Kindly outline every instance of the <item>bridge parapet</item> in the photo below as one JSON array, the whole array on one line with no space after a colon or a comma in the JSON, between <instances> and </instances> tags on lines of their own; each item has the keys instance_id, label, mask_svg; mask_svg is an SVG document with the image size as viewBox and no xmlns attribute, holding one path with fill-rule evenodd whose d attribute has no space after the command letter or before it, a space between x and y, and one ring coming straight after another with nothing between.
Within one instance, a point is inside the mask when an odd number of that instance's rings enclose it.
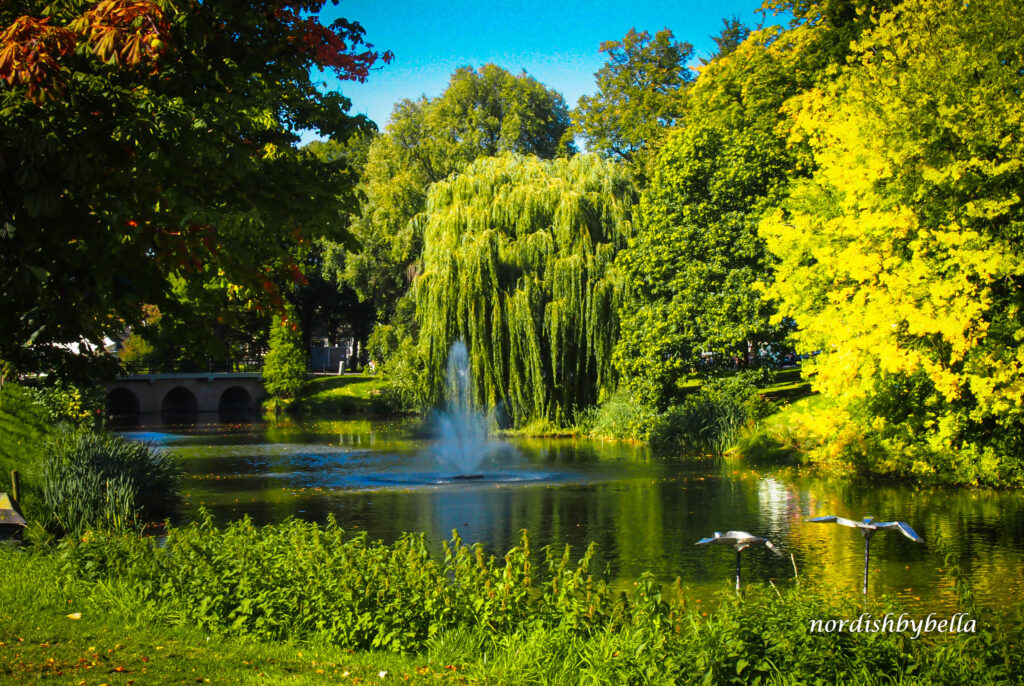
<instances>
[{"instance_id":1,"label":"bridge parapet","mask_svg":"<svg viewBox=\"0 0 1024 686\"><path fill-rule=\"evenodd\" d=\"M185 414L204 412L244 412L254 409L266 393L260 374L256 373L212 373L163 373L126 375L104 384L107 392L107 412L112 415Z\"/></svg>"}]
</instances>

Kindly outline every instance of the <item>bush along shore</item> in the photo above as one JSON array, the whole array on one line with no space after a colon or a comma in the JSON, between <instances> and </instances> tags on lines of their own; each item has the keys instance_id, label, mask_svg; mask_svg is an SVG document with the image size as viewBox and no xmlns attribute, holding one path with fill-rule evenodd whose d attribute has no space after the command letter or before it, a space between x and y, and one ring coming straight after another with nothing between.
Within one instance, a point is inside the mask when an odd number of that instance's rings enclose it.
<instances>
[{"instance_id":1,"label":"bush along shore","mask_svg":"<svg viewBox=\"0 0 1024 686\"><path fill-rule=\"evenodd\" d=\"M739 598L727 591L711 613L689 604L679 584L666 590L646 574L627 592L619 592L590 570L593 546L575 560L568 549L533 551L525 531L520 544L499 560L453 536L440 556L431 555L423 535L406 534L390 545L346 534L332 520L325 526L293 520L260 528L244 520L219 529L207 519L181 527L169 527L163 544L135 534L92 533L45 548L0 551L4 580L0 594L0 674L41 677L46 653L34 645L56 640L110 642L102 664L117 678L109 655L121 648L121 660L142 684L141 669L168 669L167 683L196 678L179 656L189 650L212 682L270 683L267 674L291 665L281 683L326 674L331 683L393 677L415 682L506 683L1009 683L1024 669L1022 607L1011 617L997 616L975 607L954 566L951 572L974 631L957 633L863 632L813 630L815 620L897 617L903 611L894 601L838 595L827 587L804 585L782 589L751 584ZM102 618L84 639L75 617ZM125 650L125 625L145 627ZM174 636L176 662L156 647ZM28 592L29 585L53 590L44 600ZM143 655L161 655L161 666L140 661ZM31 647L20 642L17 632L29 632ZM295 660L304 651L316 658Z\"/></svg>"}]
</instances>

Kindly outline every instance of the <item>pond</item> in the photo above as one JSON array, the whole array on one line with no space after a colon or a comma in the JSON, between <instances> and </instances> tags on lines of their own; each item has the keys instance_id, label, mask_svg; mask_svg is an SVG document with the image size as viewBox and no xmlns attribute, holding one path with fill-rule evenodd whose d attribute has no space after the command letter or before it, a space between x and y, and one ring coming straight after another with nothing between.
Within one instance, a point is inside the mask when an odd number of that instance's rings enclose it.
<instances>
[{"instance_id":1,"label":"pond","mask_svg":"<svg viewBox=\"0 0 1024 686\"><path fill-rule=\"evenodd\" d=\"M890 483L806 475L793 468L752 468L725 461L697 461L656 457L645 446L577 439L516 439L501 454L500 463L482 467L482 478L456 479L429 457L431 440L417 435L417 421L284 421L277 423L205 423L135 427L125 435L171 450L182 458L185 469L186 516L195 516L202 506L221 524L247 515L258 523L276 522L291 516L322 522L332 513L344 529L389 542L405 531L425 532L436 545L457 530L466 542L480 542L498 556L519 543L521 529L528 529L532 547L573 545L575 559L591 541L598 544L595 571L607 570L616 583L627 584L648 570L666 584L679 577L695 598L711 603L731 578L735 557L730 547L693 545L714 531L743 530L769 538L786 554L778 558L759 548L743 555L743 583L772 581L777 585L793 584L794 562L801 576L827 580L839 589L859 590L863 567L864 541L855 529L804 522L807 517L834 514L854 519L903 520L926 539L922 546L893 531L880 532L871 542L870 594L894 594L911 610L953 613L956 600L939 542L958 555L980 602L993 608L1024 596L1024 495L1010 491L922 488Z\"/></svg>"}]
</instances>

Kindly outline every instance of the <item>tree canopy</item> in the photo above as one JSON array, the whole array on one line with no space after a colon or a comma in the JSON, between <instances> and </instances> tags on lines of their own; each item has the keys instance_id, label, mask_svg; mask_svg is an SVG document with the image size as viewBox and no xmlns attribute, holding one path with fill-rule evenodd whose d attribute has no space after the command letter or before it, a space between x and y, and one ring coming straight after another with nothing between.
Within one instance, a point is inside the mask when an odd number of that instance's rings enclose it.
<instances>
[{"instance_id":1,"label":"tree canopy","mask_svg":"<svg viewBox=\"0 0 1024 686\"><path fill-rule=\"evenodd\" d=\"M295 147L298 129L309 129L341 139L370 122L345 115L350 103L340 93L319 91L309 70L329 69L342 79L363 80L380 55L364 44L361 26L343 19L325 27L314 18L323 1L252 3L230 0L208 4L187 0L104 0L99 3L30 1L0 5L0 183L0 291L2 295L0 357L24 370L45 369L58 373L73 359L58 344L100 340L142 320L144 303L194 317L197 313L181 307L176 287L197 296L213 283L237 302L252 302L261 307L281 307L280 285L302 279L289 247L318 235L347 241L346 222L338 197L354 207L352 172L342 163L326 163Z\"/></svg>"},{"instance_id":2,"label":"tree canopy","mask_svg":"<svg viewBox=\"0 0 1024 686\"><path fill-rule=\"evenodd\" d=\"M630 214L635 198L634 186L625 170L590 154L545 162L535 157L507 155L480 159L456 176L431 187L424 216L425 246L423 268L414 285L420 347L426 362L427 383L434 398L440 398L449 346L460 339L468 348L476 402L484 408L500 406L513 423L520 425L539 418L571 423L576 412L596 402L601 392L614 386L611 352L617 335L621 288L612 262L631 233Z\"/></svg>"},{"instance_id":3,"label":"tree canopy","mask_svg":"<svg viewBox=\"0 0 1024 686\"><path fill-rule=\"evenodd\" d=\"M861 23L839 27L826 18L798 21L792 28L771 27L753 32L737 47L728 43L729 23L722 45L724 51L701 68L698 80L686 90L683 111L671 136L656 159L639 207L636 236L619 260L628 288L621 337L616 353L617 363L635 397L645 404L662 410L681 396L686 379L694 373L718 373L725 363L746 366L783 339L792 319L772 319L776 306L763 295L762 284L774 281L774 259L757 230L761 215L779 204L791 180L807 174L813 162L805 144L788 140L790 121L784 109L786 101L833 77L851 47L836 47L835 39L849 36L868 22L855 12Z\"/></svg>"},{"instance_id":4,"label":"tree canopy","mask_svg":"<svg viewBox=\"0 0 1024 686\"><path fill-rule=\"evenodd\" d=\"M618 260L629 288L616 359L633 392L647 405L662 408L680 396L683 382L696 370L711 371L738 358L745 366L749 348L779 340L781 329L768 325L773 309L754 285L771 273L772 262L756 232L759 213L779 200L789 175L798 170L798 162L776 129L782 118L779 109L786 98L811 85L801 77L799 52L806 48L806 37L796 31L786 32L776 28L757 32L734 51L706 65L688 97L686 116L657 159L651 180L641 199L636 238Z\"/></svg>"},{"instance_id":5,"label":"tree canopy","mask_svg":"<svg viewBox=\"0 0 1024 686\"><path fill-rule=\"evenodd\" d=\"M374 301L381 319L389 319L399 298L405 293L424 246L421 225L412 221L424 208L428 187L461 170L478 158L508 152L534 155L546 159L574 152L566 133L570 117L562 96L524 73L515 75L491 63L479 69L461 68L452 75L448 88L438 98L400 101L395 107L385 133L374 138L370 145L360 188L365 197L351 227L363 249L357 252L340 248L329 254L345 280L362 298Z\"/></svg>"},{"instance_id":6,"label":"tree canopy","mask_svg":"<svg viewBox=\"0 0 1024 686\"><path fill-rule=\"evenodd\" d=\"M781 314L798 320L797 348L822 353L811 363L816 386L832 397L898 455L898 468L926 473L943 460L956 460L964 478L1007 474L1014 463L1003 460L1024 450L1024 278L1023 137L1024 41L1018 28L1024 21L1024 8L1018 3L990 0L971 2L909 0L885 15L856 45L855 61L835 83L808 92L793 107L795 140L810 142L817 169L812 177L795 185L786 204L763 223L762 232L780 263L772 291L780 300Z\"/></svg>"},{"instance_id":7,"label":"tree canopy","mask_svg":"<svg viewBox=\"0 0 1024 686\"><path fill-rule=\"evenodd\" d=\"M685 87L694 80L694 74L686 64L693 54L693 46L675 40L671 31L664 29L653 35L632 29L619 41L606 41L599 48L608 54L608 61L595 75L598 91L594 96L581 96L573 115L573 132L582 136L588 149L610 159L631 164L637 172L643 173L658 147L682 114Z\"/></svg>"}]
</instances>

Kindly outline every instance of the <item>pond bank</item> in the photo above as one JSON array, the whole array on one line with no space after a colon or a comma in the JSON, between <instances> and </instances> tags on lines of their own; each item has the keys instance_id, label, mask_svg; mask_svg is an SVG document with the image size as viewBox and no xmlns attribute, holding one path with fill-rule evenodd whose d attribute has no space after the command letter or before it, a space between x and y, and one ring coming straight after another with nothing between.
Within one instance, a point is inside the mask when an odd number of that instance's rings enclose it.
<instances>
[{"instance_id":1,"label":"pond bank","mask_svg":"<svg viewBox=\"0 0 1024 686\"><path fill-rule=\"evenodd\" d=\"M962 594L960 631L834 631L814 629L814 622L856 617L925 619L886 599L866 599L815 585L782 590L759 584L746 586L741 600L724 588L718 609L709 611L643 576L632 590L616 599L583 567L555 555L552 565L525 566L520 552L503 561L478 560L472 549L453 550L452 568L432 570L412 545L384 546L349 539L338 547L329 529L316 532L295 523L278 527L170 532L183 562L153 565L146 541L99 537L49 550L0 551L0 673L22 684L51 679L125 686L132 683L482 683L671 683L894 683L998 684L1011 682L1023 668L1021 608L1004 619L977 608ZM188 563L194 553L204 555L209 568ZM342 623L307 621L323 614ZM34 592L38 587L61 589L49 595ZM310 585L309 569L316 570L316 587ZM253 544L263 561L254 565Z\"/></svg>"},{"instance_id":2,"label":"pond bank","mask_svg":"<svg viewBox=\"0 0 1024 686\"><path fill-rule=\"evenodd\" d=\"M752 464L800 464L816 470L824 476L851 474L869 478L896 479L928 486L936 484L971 487L1024 488L1024 473L989 465L983 469L967 456L936 465L924 459L891 454L874 436L856 428L848 418L831 410L825 397L811 393L809 384L800 378L799 369L786 369L777 373L771 383L757 390L763 400L778 403L778 410L745 425L714 449ZM306 419L355 417L362 418L394 416L388 410L386 378L379 375L347 374L311 377L298 397L282 410L289 415ZM565 427L541 419L521 428L495 431L500 438L585 438L622 441L633 444L651 443L663 454L675 454L679 450L660 444L666 430L674 442L678 428L649 418L642 418L633 405L602 413L589 412L578 425ZM273 416L273 401L267 401L263 410ZM630 405L613 396L611 404Z\"/></svg>"}]
</instances>

